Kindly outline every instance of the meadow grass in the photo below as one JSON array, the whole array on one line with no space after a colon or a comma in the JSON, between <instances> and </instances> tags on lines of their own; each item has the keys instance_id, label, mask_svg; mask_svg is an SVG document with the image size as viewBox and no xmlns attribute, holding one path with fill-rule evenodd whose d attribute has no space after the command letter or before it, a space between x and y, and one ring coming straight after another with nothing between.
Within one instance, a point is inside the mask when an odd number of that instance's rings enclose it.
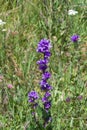
<instances>
[{"instance_id":1,"label":"meadow grass","mask_svg":"<svg viewBox=\"0 0 87 130\"><path fill-rule=\"evenodd\" d=\"M87 130L87 92L86 94L87 88L87 0L48 0L50 1L42 0L9 0L3 1L5 0L0 0L0 17L6 24L0 26L0 76L4 76L0 81L0 130L34 130L36 126L35 122L33 122L31 111L30 103L28 101L28 94L31 90L35 90L42 96L40 89L39 82L41 78L41 74L36 63L41 56L36 52L37 45L39 41L43 38L51 39L50 40L52 44L51 55L49 66L49 69L52 75L50 83L53 87L52 94L52 108L51 106L52 123L51 124L52 130ZM71 42L70 37L74 34L78 34L80 37L79 42L76 48L73 42ZM73 16L68 15L68 10L73 9L79 12ZM13 88L8 88L9 83L13 85ZM70 101L65 100L70 97ZM79 98L80 95L83 98ZM47 130L49 128L43 128Z\"/></svg>"}]
</instances>

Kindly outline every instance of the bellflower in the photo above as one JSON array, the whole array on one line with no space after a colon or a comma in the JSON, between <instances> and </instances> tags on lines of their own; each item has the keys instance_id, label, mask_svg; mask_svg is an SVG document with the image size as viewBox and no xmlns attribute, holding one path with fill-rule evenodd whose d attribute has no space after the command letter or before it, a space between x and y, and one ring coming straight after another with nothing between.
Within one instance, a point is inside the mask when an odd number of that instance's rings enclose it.
<instances>
[{"instance_id":1,"label":"bellflower","mask_svg":"<svg viewBox=\"0 0 87 130\"><path fill-rule=\"evenodd\" d=\"M72 43L73 42L77 42L79 38L79 36L77 35L73 35L71 38Z\"/></svg>"},{"instance_id":2,"label":"bellflower","mask_svg":"<svg viewBox=\"0 0 87 130\"><path fill-rule=\"evenodd\" d=\"M48 62L49 61L45 59L43 60L39 59L41 60L37 61L37 64L40 64L38 65L43 64L47 64Z\"/></svg>"},{"instance_id":3,"label":"bellflower","mask_svg":"<svg viewBox=\"0 0 87 130\"><path fill-rule=\"evenodd\" d=\"M47 67L48 60L45 59L41 60L41 58L38 62L37 60L37 64L39 64L39 69L43 71L44 71L48 68Z\"/></svg>"},{"instance_id":4,"label":"bellflower","mask_svg":"<svg viewBox=\"0 0 87 130\"><path fill-rule=\"evenodd\" d=\"M46 92L44 96L47 98L51 96L51 93L47 92Z\"/></svg>"},{"instance_id":5,"label":"bellflower","mask_svg":"<svg viewBox=\"0 0 87 130\"><path fill-rule=\"evenodd\" d=\"M48 99L51 95L52 94L48 92L47 91L42 99L42 101L43 103L48 102Z\"/></svg>"},{"instance_id":6,"label":"bellflower","mask_svg":"<svg viewBox=\"0 0 87 130\"><path fill-rule=\"evenodd\" d=\"M38 44L37 52L44 53L49 52L51 47L52 47L50 41L45 39L42 39Z\"/></svg>"},{"instance_id":7,"label":"bellflower","mask_svg":"<svg viewBox=\"0 0 87 130\"><path fill-rule=\"evenodd\" d=\"M44 59L50 59L48 58L52 55L51 54L48 50L48 52L45 52L44 55Z\"/></svg>"},{"instance_id":8,"label":"bellflower","mask_svg":"<svg viewBox=\"0 0 87 130\"><path fill-rule=\"evenodd\" d=\"M42 75L42 79L45 80L49 79L51 76L52 75L48 72L46 72Z\"/></svg>"},{"instance_id":9,"label":"bellflower","mask_svg":"<svg viewBox=\"0 0 87 130\"><path fill-rule=\"evenodd\" d=\"M39 97L38 93L36 91L32 91L28 93L28 96L29 100L27 100L31 103L32 109L32 115L35 121L37 121L36 116L36 111L35 113L36 108L38 105L38 103L36 101Z\"/></svg>"},{"instance_id":10,"label":"bellflower","mask_svg":"<svg viewBox=\"0 0 87 130\"><path fill-rule=\"evenodd\" d=\"M48 101L44 103L44 108L47 112L51 106L51 102L49 101Z\"/></svg>"},{"instance_id":11,"label":"bellflower","mask_svg":"<svg viewBox=\"0 0 87 130\"><path fill-rule=\"evenodd\" d=\"M34 103L36 99L37 100L39 97L39 96L37 92L36 91L32 91L28 93L29 100L28 101L32 103Z\"/></svg>"},{"instance_id":12,"label":"bellflower","mask_svg":"<svg viewBox=\"0 0 87 130\"><path fill-rule=\"evenodd\" d=\"M48 99L44 96L42 99L43 104L44 103L48 101Z\"/></svg>"},{"instance_id":13,"label":"bellflower","mask_svg":"<svg viewBox=\"0 0 87 130\"><path fill-rule=\"evenodd\" d=\"M41 79L40 85L42 90L47 91L52 89L52 88L46 81L42 80Z\"/></svg>"}]
</instances>

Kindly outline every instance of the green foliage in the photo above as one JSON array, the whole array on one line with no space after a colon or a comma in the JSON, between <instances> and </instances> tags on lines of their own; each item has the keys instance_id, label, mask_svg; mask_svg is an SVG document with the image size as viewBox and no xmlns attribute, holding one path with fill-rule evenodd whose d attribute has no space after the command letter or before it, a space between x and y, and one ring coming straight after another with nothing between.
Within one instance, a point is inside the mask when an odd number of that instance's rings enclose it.
<instances>
[{"instance_id":1,"label":"green foliage","mask_svg":"<svg viewBox=\"0 0 87 130\"><path fill-rule=\"evenodd\" d=\"M4 79L0 79L0 130L52 130L87 130L87 92L86 94L87 88L87 1L85 0L25 0L0 0L0 17L6 24L0 26L0 76L2 75ZM37 44L41 38L46 38L51 40L53 46L51 51L52 55L50 61L49 67L52 74L51 80L50 81L53 87L52 94L52 105L51 109L52 123L49 123L45 129L43 126L43 122L42 118L45 118L46 113L39 106L36 110L37 118L37 123L33 118L31 112L32 110L30 105L28 102L28 92L32 90L38 91L40 95L42 95L40 91L39 82L41 78L40 72L38 70L36 62L41 57L36 53ZM70 37L74 34L77 34L81 37L77 45L71 42ZM68 15L68 10L71 9L78 11L78 14L72 16ZM13 85L13 88L10 89L7 87L9 83ZM70 102L67 102L65 98L70 97ZM77 96L82 95L81 101Z\"/></svg>"}]
</instances>

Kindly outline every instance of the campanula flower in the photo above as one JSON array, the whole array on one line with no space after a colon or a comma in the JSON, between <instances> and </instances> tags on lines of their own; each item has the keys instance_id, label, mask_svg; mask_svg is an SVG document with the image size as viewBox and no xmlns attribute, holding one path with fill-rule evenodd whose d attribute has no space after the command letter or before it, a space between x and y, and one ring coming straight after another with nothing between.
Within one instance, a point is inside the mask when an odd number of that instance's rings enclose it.
<instances>
[{"instance_id":1,"label":"campanula flower","mask_svg":"<svg viewBox=\"0 0 87 130\"><path fill-rule=\"evenodd\" d=\"M77 35L73 35L71 38L72 43L73 42L77 42L79 38L79 36Z\"/></svg>"},{"instance_id":2,"label":"campanula flower","mask_svg":"<svg viewBox=\"0 0 87 130\"><path fill-rule=\"evenodd\" d=\"M52 89L52 85L51 87L46 81L42 80L40 82L41 89L45 91L48 91Z\"/></svg>"},{"instance_id":3,"label":"campanula flower","mask_svg":"<svg viewBox=\"0 0 87 130\"><path fill-rule=\"evenodd\" d=\"M51 47L52 47L50 41L46 39L42 39L38 44L37 52L44 53L49 52Z\"/></svg>"},{"instance_id":4,"label":"campanula flower","mask_svg":"<svg viewBox=\"0 0 87 130\"><path fill-rule=\"evenodd\" d=\"M44 104L44 108L47 112L51 106L51 102L49 101L47 102L45 102Z\"/></svg>"},{"instance_id":5,"label":"campanula flower","mask_svg":"<svg viewBox=\"0 0 87 130\"><path fill-rule=\"evenodd\" d=\"M28 93L29 100L27 101L32 102L33 102L39 98L39 96L37 92L36 91L32 91Z\"/></svg>"},{"instance_id":6,"label":"campanula flower","mask_svg":"<svg viewBox=\"0 0 87 130\"><path fill-rule=\"evenodd\" d=\"M48 80L51 76L51 74L50 73L46 71L42 76L43 81L44 80Z\"/></svg>"}]
</instances>

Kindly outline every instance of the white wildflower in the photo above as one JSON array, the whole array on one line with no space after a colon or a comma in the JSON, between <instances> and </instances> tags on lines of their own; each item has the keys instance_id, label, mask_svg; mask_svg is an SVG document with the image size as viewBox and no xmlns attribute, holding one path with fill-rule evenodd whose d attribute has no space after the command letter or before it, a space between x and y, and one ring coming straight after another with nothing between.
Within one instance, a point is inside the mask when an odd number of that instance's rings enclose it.
<instances>
[{"instance_id":1,"label":"white wildflower","mask_svg":"<svg viewBox=\"0 0 87 130\"><path fill-rule=\"evenodd\" d=\"M0 25L3 25L7 23L5 22L3 22L0 18Z\"/></svg>"},{"instance_id":2,"label":"white wildflower","mask_svg":"<svg viewBox=\"0 0 87 130\"><path fill-rule=\"evenodd\" d=\"M78 14L78 11L73 10L69 10L68 13L68 15L74 15Z\"/></svg>"}]
</instances>

